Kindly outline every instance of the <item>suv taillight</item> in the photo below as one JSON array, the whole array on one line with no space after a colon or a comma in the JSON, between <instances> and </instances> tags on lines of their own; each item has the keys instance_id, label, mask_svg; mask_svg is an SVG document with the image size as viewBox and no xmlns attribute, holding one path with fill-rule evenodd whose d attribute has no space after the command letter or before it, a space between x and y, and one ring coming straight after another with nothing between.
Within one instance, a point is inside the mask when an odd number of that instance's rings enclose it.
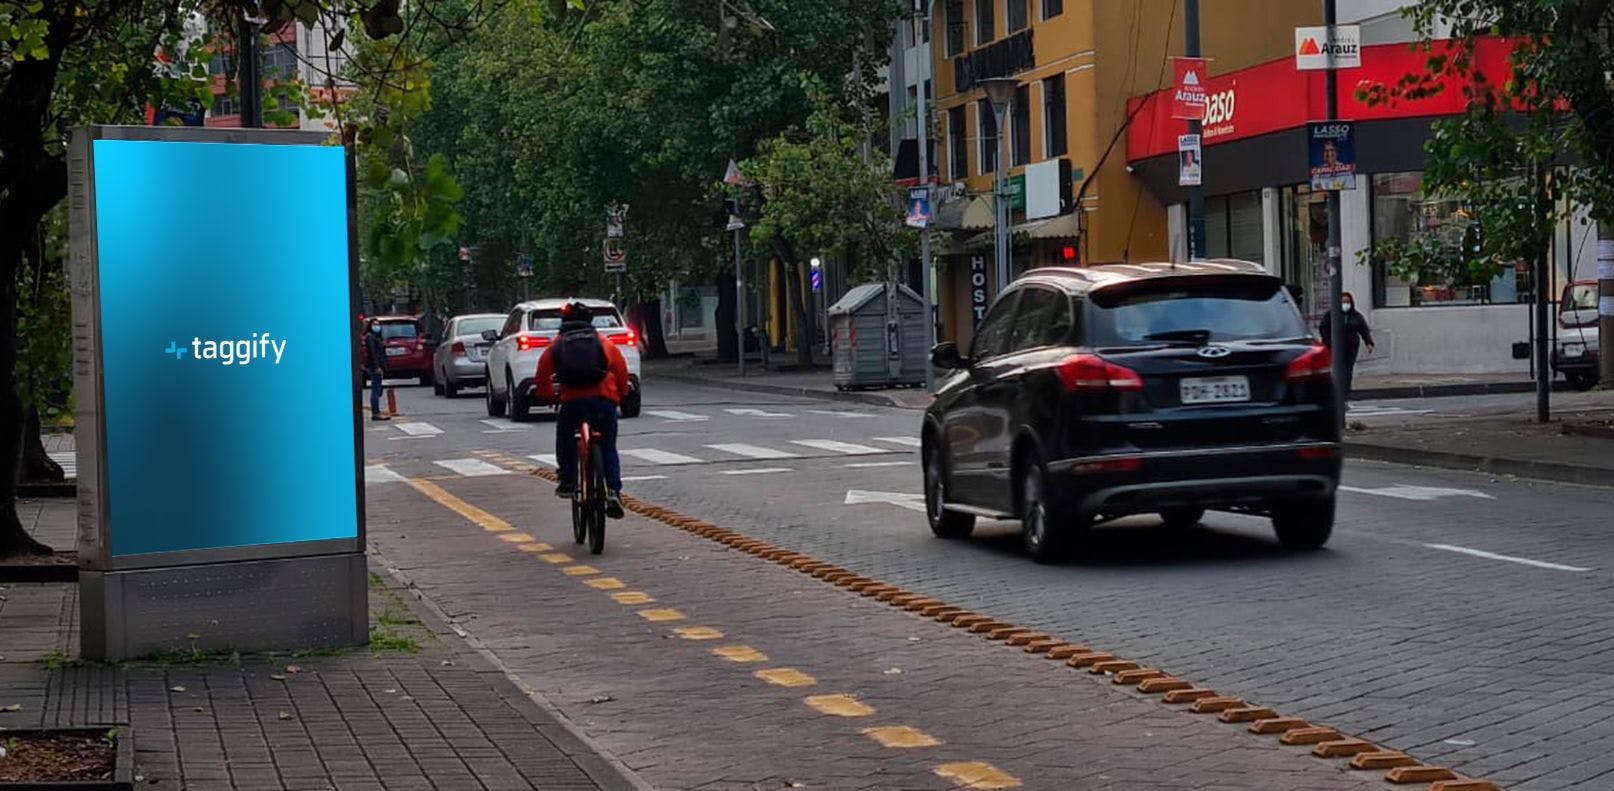
<instances>
[{"instance_id":1,"label":"suv taillight","mask_svg":"<svg viewBox=\"0 0 1614 791\"><path fill-rule=\"evenodd\" d=\"M610 339L614 344L630 346L636 345L637 339L636 332L629 328L628 332L611 335Z\"/></svg>"},{"instance_id":2,"label":"suv taillight","mask_svg":"<svg viewBox=\"0 0 1614 791\"><path fill-rule=\"evenodd\" d=\"M1066 389L1075 392L1128 391L1141 391L1144 387L1142 379L1135 371L1092 354L1077 354L1067 358L1059 364L1057 371Z\"/></svg>"},{"instance_id":3,"label":"suv taillight","mask_svg":"<svg viewBox=\"0 0 1614 791\"><path fill-rule=\"evenodd\" d=\"M1289 382L1328 381L1332 379L1332 359L1330 350L1324 346L1313 346L1290 362L1285 372L1284 379Z\"/></svg>"},{"instance_id":4,"label":"suv taillight","mask_svg":"<svg viewBox=\"0 0 1614 791\"><path fill-rule=\"evenodd\" d=\"M551 343L549 338L542 336L526 335L525 334L517 336L517 352L525 352L548 347Z\"/></svg>"}]
</instances>

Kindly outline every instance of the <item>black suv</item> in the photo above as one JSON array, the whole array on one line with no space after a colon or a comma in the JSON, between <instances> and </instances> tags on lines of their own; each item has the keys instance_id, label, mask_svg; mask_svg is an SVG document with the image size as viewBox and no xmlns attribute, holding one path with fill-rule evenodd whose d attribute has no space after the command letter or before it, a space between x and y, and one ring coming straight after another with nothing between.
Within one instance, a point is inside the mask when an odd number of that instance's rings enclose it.
<instances>
[{"instance_id":1,"label":"black suv","mask_svg":"<svg viewBox=\"0 0 1614 791\"><path fill-rule=\"evenodd\" d=\"M1295 548L1319 548L1331 534L1341 467L1340 436L1329 351L1317 343L1282 281L1249 262L1217 260L1208 262L1037 269L1016 280L994 303L978 328L969 359L948 342L933 349L932 364L949 371L925 417L922 444L927 512L933 533L944 538L968 537L977 517L1021 520L1023 545L1039 561L1057 560L1095 520L1157 512L1169 528L1191 528L1209 508L1269 515L1282 544Z\"/></svg>"}]
</instances>

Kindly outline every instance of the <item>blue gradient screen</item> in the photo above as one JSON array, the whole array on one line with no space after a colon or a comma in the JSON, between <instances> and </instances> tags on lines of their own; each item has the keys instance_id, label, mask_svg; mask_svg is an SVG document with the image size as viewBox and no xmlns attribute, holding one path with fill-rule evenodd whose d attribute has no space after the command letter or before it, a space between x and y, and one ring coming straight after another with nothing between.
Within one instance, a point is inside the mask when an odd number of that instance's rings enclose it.
<instances>
[{"instance_id":1,"label":"blue gradient screen","mask_svg":"<svg viewBox=\"0 0 1614 791\"><path fill-rule=\"evenodd\" d=\"M100 140L93 142L99 273L107 528L113 556L357 538L358 506L346 183L342 148L296 145Z\"/></svg>"}]
</instances>

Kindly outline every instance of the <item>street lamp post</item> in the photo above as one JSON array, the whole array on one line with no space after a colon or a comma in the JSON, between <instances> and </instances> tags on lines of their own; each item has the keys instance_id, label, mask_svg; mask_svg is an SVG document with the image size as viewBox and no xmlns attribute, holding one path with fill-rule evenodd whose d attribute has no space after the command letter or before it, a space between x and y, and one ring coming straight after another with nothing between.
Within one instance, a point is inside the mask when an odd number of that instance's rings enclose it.
<instances>
[{"instance_id":1,"label":"street lamp post","mask_svg":"<svg viewBox=\"0 0 1614 791\"><path fill-rule=\"evenodd\" d=\"M929 153L930 111L926 87L933 68L933 48L922 35L915 35L915 45L924 47L923 56L918 59L923 66L917 81L917 136L920 185L924 192L927 209L934 213L934 191L931 186ZM924 281L924 300L926 316L927 348L934 348L937 342L937 277L932 256L930 223L928 221L921 231L921 265ZM914 15L917 23L928 29L932 26L929 0L914 0ZM925 386L927 391L934 390L935 368L927 363L925 367Z\"/></svg>"},{"instance_id":2,"label":"street lamp post","mask_svg":"<svg viewBox=\"0 0 1614 791\"><path fill-rule=\"evenodd\" d=\"M999 295L1009 284L1009 253L1010 249L1008 197L1007 192L1006 166L1008 162L1007 141L1004 133L1005 119L1009 105L1019 85L1018 80L1010 76L980 80L978 84L984 89L994 111L996 139L993 144L996 148L997 154L994 170L995 181L994 196L995 218L995 273Z\"/></svg>"}]
</instances>

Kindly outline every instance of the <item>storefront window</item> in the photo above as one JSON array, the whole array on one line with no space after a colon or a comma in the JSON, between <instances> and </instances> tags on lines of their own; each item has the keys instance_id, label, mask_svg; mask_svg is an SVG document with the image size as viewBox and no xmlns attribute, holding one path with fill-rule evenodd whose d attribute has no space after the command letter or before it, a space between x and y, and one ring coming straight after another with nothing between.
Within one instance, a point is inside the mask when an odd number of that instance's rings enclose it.
<instances>
[{"instance_id":1,"label":"storefront window","mask_svg":"<svg viewBox=\"0 0 1614 791\"><path fill-rule=\"evenodd\" d=\"M1470 215L1458 201L1425 197L1420 190L1421 172L1374 174L1371 181L1373 243L1378 247L1387 240L1419 246L1428 253L1456 262L1473 243ZM1447 306L1514 303L1529 295L1529 262L1502 267L1495 277L1484 283L1453 282L1447 278L1398 278L1391 263L1375 255L1372 263L1376 307Z\"/></svg>"},{"instance_id":2,"label":"storefront window","mask_svg":"<svg viewBox=\"0 0 1614 791\"><path fill-rule=\"evenodd\" d=\"M1209 197L1206 201L1206 256L1210 258L1233 258L1265 264L1264 238L1262 219L1262 200L1259 190L1230 195Z\"/></svg>"},{"instance_id":3,"label":"storefront window","mask_svg":"<svg viewBox=\"0 0 1614 791\"><path fill-rule=\"evenodd\" d=\"M1314 322L1326 314L1329 307L1329 271L1326 258L1327 217L1324 193L1312 191L1306 184L1283 188L1281 197L1282 253L1282 274L1286 284L1300 291L1299 305Z\"/></svg>"}]
</instances>

